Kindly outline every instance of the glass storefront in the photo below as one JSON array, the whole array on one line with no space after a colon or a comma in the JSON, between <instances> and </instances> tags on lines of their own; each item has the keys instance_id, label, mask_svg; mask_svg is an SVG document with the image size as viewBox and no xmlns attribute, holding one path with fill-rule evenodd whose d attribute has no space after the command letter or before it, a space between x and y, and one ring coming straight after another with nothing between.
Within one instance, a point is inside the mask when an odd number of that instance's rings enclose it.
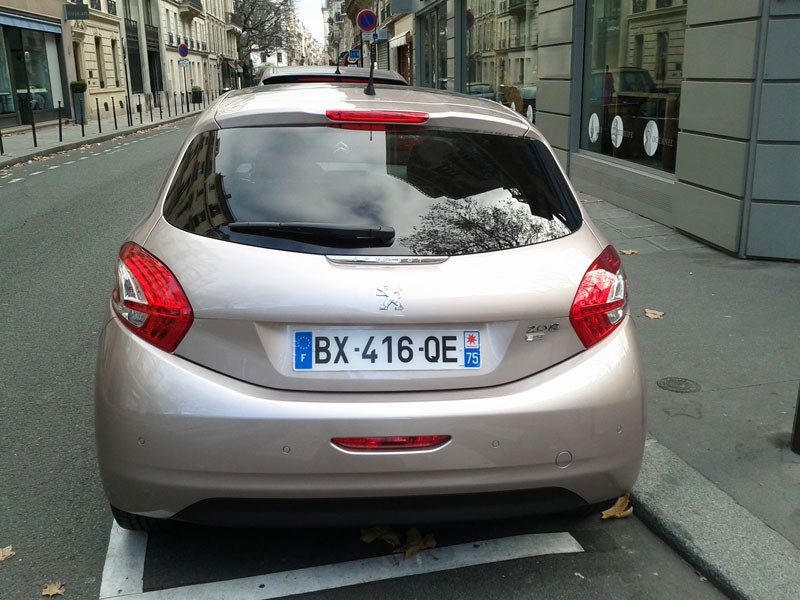
<instances>
[{"instance_id":1,"label":"glass storefront","mask_svg":"<svg viewBox=\"0 0 800 600\"><path fill-rule=\"evenodd\" d=\"M580 148L619 158L644 166L674 173L676 151L686 23L686 0L590 0L587 5Z\"/></svg>"},{"instance_id":2,"label":"glass storefront","mask_svg":"<svg viewBox=\"0 0 800 600\"><path fill-rule=\"evenodd\" d=\"M465 91L470 94L496 100L526 116L531 122L535 122L538 75L538 0L466 0L467 85Z\"/></svg>"},{"instance_id":3,"label":"glass storefront","mask_svg":"<svg viewBox=\"0 0 800 600\"><path fill-rule=\"evenodd\" d=\"M0 117L8 117L23 123L27 123L44 118L50 118L59 101L63 102L58 65L59 59L56 34L37 30L0 26Z\"/></svg>"},{"instance_id":4,"label":"glass storefront","mask_svg":"<svg viewBox=\"0 0 800 600\"><path fill-rule=\"evenodd\" d=\"M447 2L442 2L432 9L420 15L419 23L421 30L422 55L419 86L440 89L454 89L452 77L448 77L447 66Z\"/></svg>"}]
</instances>

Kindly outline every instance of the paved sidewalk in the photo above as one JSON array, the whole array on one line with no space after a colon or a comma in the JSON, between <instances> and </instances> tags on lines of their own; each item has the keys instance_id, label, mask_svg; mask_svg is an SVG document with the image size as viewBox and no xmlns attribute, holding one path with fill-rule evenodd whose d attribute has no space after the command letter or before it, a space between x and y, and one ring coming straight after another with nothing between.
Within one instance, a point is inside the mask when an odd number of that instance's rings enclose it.
<instances>
[{"instance_id":1,"label":"paved sidewalk","mask_svg":"<svg viewBox=\"0 0 800 600\"><path fill-rule=\"evenodd\" d=\"M34 142L34 131L30 125L9 127L0 129L2 145L2 155L0 155L0 168L31 160L38 156L50 154L59 151L69 150L90 143L95 143L178 120L199 115L201 110L182 111L179 105L177 116L172 106L169 114L165 106L161 112L157 107L151 112L133 113L133 125L128 125L127 115L123 112L116 114L116 124L112 114L106 115L99 124L96 119L82 126L73 122L63 122L59 132L58 120L36 123L35 128L36 145Z\"/></svg>"},{"instance_id":2,"label":"paved sidewalk","mask_svg":"<svg viewBox=\"0 0 800 600\"><path fill-rule=\"evenodd\" d=\"M621 253L630 285L631 313L637 324L646 366L649 433L643 468L633 492L635 511L645 522L679 549L701 573L716 583L732 597L758 600L799 599L800 591L800 456L789 450L800 384L800 326L796 320L800 283L800 263L741 260L708 247L669 228L584 193L583 205L597 225ZM646 317L645 308L665 313L659 320Z\"/></svg>"},{"instance_id":3,"label":"paved sidewalk","mask_svg":"<svg viewBox=\"0 0 800 600\"><path fill-rule=\"evenodd\" d=\"M800 386L800 325L797 320L797 299L800 295L800 264L737 259L706 246L671 229L582 192L582 203L596 224L623 255L623 262L630 281L631 313L638 326L646 366L649 438L641 475L632 493L636 514L683 553L698 570L733 597L760 600L797 600L800 596L800 457L789 449ZM37 127L38 148L34 148L30 128L2 132L3 150L0 168L49 154L197 115L193 113L174 115L144 114L129 127L122 116L115 130L113 120L103 120L101 134L96 122L86 126L82 137L80 125L64 125L60 141L57 123ZM645 317L645 308L665 313L660 319Z\"/></svg>"}]
</instances>

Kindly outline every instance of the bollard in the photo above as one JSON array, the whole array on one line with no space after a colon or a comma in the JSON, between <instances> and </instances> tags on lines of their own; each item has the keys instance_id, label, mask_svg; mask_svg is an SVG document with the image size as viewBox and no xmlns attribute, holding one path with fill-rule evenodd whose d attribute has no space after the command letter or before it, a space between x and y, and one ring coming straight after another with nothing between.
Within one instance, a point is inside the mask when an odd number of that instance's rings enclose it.
<instances>
[{"instance_id":1,"label":"bollard","mask_svg":"<svg viewBox=\"0 0 800 600\"><path fill-rule=\"evenodd\" d=\"M161 92L158 92L159 96L159 101L158 105L159 109L159 119L163 121L163 101L161 97Z\"/></svg>"},{"instance_id":2,"label":"bollard","mask_svg":"<svg viewBox=\"0 0 800 600\"><path fill-rule=\"evenodd\" d=\"M144 123L143 122L143 110L141 102L141 95L138 96L137 110L139 114L140 120L140 124Z\"/></svg>"},{"instance_id":3,"label":"bollard","mask_svg":"<svg viewBox=\"0 0 800 600\"><path fill-rule=\"evenodd\" d=\"M99 98L96 98L96 108L98 120L98 133L102 133L102 128L100 111L99 104Z\"/></svg>"},{"instance_id":4,"label":"bollard","mask_svg":"<svg viewBox=\"0 0 800 600\"><path fill-rule=\"evenodd\" d=\"M798 389L797 405L796 406L795 417L792 435L790 442L791 450L795 453L800 454L800 389Z\"/></svg>"},{"instance_id":5,"label":"bollard","mask_svg":"<svg viewBox=\"0 0 800 600\"><path fill-rule=\"evenodd\" d=\"M151 97L145 97L148 102L148 106L150 115L151 123L153 122L153 106L154 96L149 96Z\"/></svg>"},{"instance_id":6,"label":"bollard","mask_svg":"<svg viewBox=\"0 0 800 600\"><path fill-rule=\"evenodd\" d=\"M0 130L0 155L4 154L4 150L2 138L2 130Z\"/></svg>"},{"instance_id":7,"label":"bollard","mask_svg":"<svg viewBox=\"0 0 800 600\"><path fill-rule=\"evenodd\" d=\"M169 99L169 94L167 93L165 93L165 98L167 106L168 112L168 117L171 117L171 109Z\"/></svg>"},{"instance_id":8,"label":"bollard","mask_svg":"<svg viewBox=\"0 0 800 600\"><path fill-rule=\"evenodd\" d=\"M115 98L111 97L112 108L112 112L114 121L114 126L116 131L118 128L117 118L115 104L114 99Z\"/></svg>"},{"instance_id":9,"label":"bollard","mask_svg":"<svg viewBox=\"0 0 800 600\"><path fill-rule=\"evenodd\" d=\"M58 102L58 116L59 138L59 142L63 142L62 120L62 105L60 99Z\"/></svg>"},{"instance_id":10,"label":"bollard","mask_svg":"<svg viewBox=\"0 0 800 600\"><path fill-rule=\"evenodd\" d=\"M33 143L34 147L38 147L37 136L35 123L35 119L32 109L31 111L31 123L33 139Z\"/></svg>"}]
</instances>

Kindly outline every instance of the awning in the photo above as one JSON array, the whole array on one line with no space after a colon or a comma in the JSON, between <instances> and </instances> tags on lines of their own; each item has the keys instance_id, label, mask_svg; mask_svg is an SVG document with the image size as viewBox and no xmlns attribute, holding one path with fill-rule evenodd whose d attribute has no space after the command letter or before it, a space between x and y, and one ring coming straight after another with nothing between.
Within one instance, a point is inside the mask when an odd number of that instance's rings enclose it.
<instances>
[{"instance_id":1,"label":"awning","mask_svg":"<svg viewBox=\"0 0 800 600\"><path fill-rule=\"evenodd\" d=\"M410 31L406 31L390 39L389 43L389 47L393 48L407 44L407 39L409 35Z\"/></svg>"},{"instance_id":2,"label":"awning","mask_svg":"<svg viewBox=\"0 0 800 600\"><path fill-rule=\"evenodd\" d=\"M58 34L62 34L62 29L60 23L52 22L26 17L19 15L12 15L8 13L0 13L0 25L25 29L41 31Z\"/></svg>"}]
</instances>

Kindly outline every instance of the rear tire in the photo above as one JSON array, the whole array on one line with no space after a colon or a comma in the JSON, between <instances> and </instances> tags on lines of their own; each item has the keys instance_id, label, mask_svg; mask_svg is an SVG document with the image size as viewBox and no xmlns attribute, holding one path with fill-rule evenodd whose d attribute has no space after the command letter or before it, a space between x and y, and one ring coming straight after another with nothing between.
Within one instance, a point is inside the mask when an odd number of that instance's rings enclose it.
<instances>
[{"instance_id":1,"label":"rear tire","mask_svg":"<svg viewBox=\"0 0 800 600\"><path fill-rule=\"evenodd\" d=\"M110 507L115 520L120 527L127 530L135 531L154 532L166 530L169 526L170 522L166 520L160 519L129 513L111 505Z\"/></svg>"}]
</instances>

